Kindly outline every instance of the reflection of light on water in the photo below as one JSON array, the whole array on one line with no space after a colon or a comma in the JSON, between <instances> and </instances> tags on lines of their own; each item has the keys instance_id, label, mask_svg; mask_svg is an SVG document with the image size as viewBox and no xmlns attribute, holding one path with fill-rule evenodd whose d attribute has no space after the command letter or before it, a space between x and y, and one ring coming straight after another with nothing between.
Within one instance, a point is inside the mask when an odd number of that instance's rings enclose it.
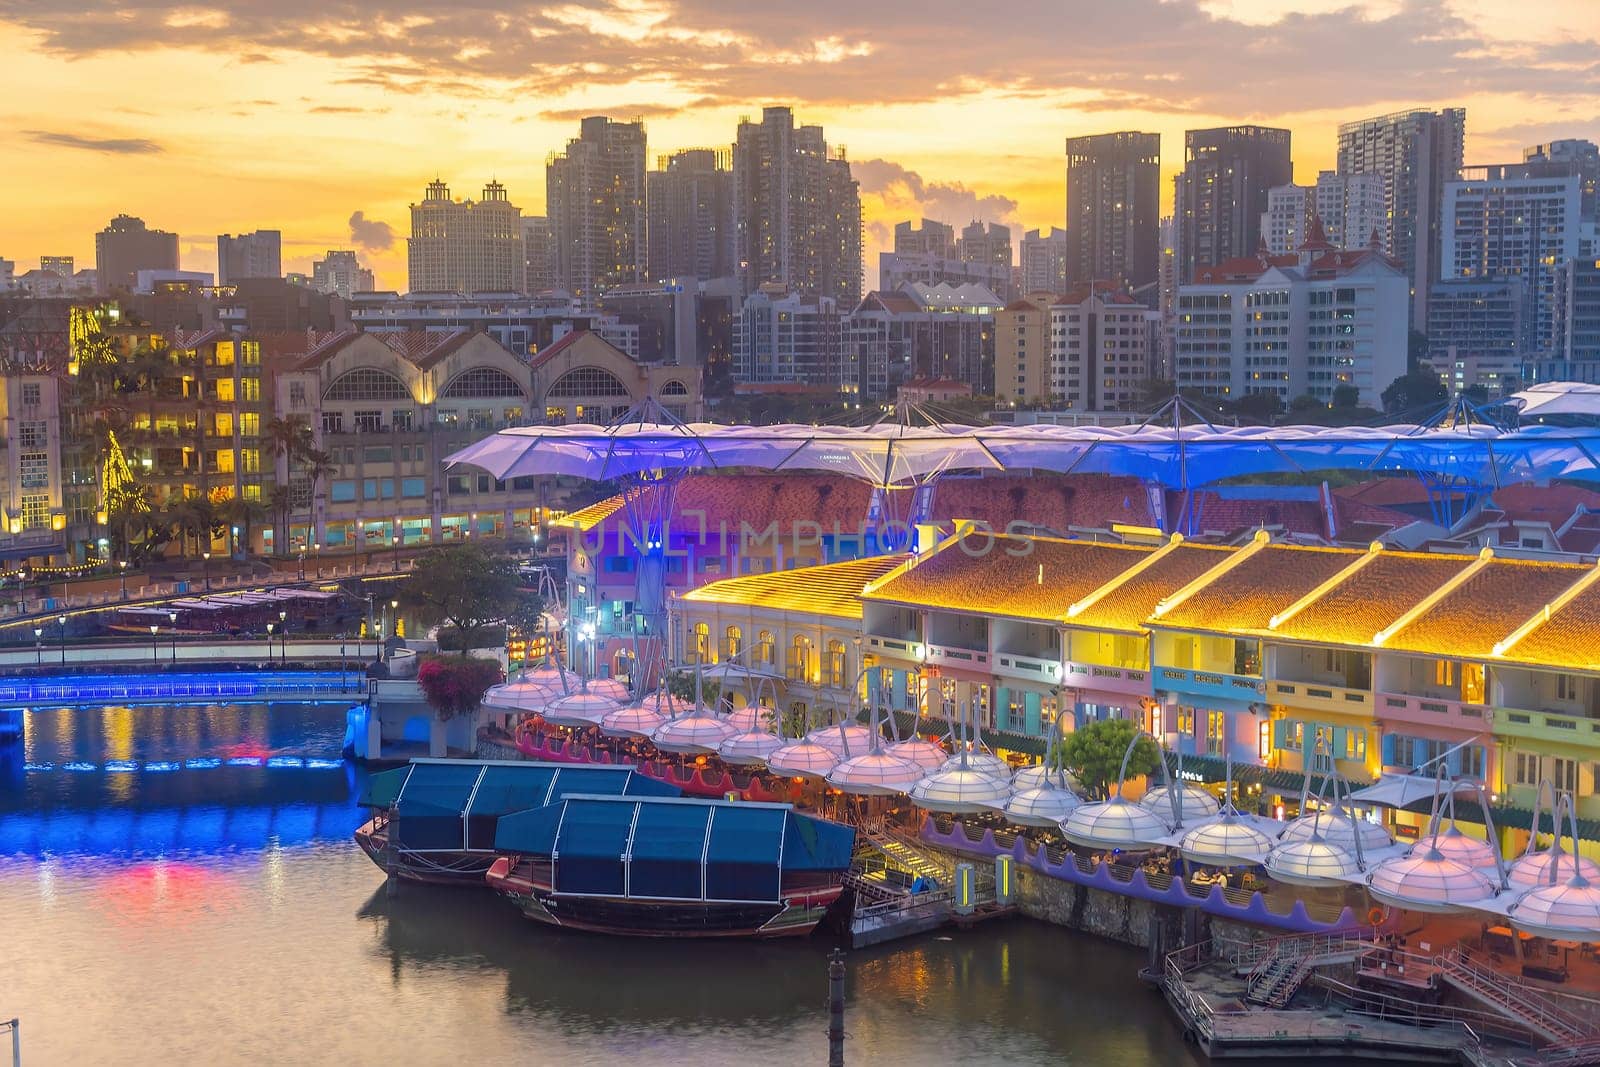
<instances>
[{"instance_id":1,"label":"reflection of light on water","mask_svg":"<svg viewBox=\"0 0 1600 1067\"><path fill-rule=\"evenodd\" d=\"M265 881L269 906L278 907L284 903L285 877L283 851L280 845L274 844L267 847L263 857L266 877Z\"/></svg>"},{"instance_id":2,"label":"reflection of light on water","mask_svg":"<svg viewBox=\"0 0 1600 1067\"><path fill-rule=\"evenodd\" d=\"M55 866L53 861L47 860L38 862L36 872L40 898L46 907L53 907L57 903Z\"/></svg>"},{"instance_id":3,"label":"reflection of light on water","mask_svg":"<svg viewBox=\"0 0 1600 1067\"><path fill-rule=\"evenodd\" d=\"M173 926L186 928L201 922L214 921L239 906L243 896L237 878L214 862L202 863L171 859L133 864L116 869L103 878L104 899L108 911L119 924L130 926Z\"/></svg>"}]
</instances>

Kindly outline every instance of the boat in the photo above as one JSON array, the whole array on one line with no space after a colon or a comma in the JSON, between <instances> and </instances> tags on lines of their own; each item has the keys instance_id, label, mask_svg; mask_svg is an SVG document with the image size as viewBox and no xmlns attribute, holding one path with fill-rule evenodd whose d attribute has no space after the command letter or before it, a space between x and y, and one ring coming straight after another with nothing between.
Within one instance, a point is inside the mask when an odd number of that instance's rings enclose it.
<instances>
[{"instance_id":1,"label":"boat","mask_svg":"<svg viewBox=\"0 0 1600 1067\"><path fill-rule=\"evenodd\" d=\"M788 804L643 796L569 795L561 803L501 818L496 834L497 856L486 877L490 886L518 905L528 918L552 925L591 932L650 937L774 937L808 935L840 897L854 848L855 829L800 813Z\"/></svg>"},{"instance_id":2,"label":"boat","mask_svg":"<svg viewBox=\"0 0 1600 1067\"><path fill-rule=\"evenodd\" d=\"M494 839L499 821L505 815L555 803L571 793L595 794L679 796L677 787L645 776L630 767L511 761L414 759L406 765L371 775L358 803L377 810L354 834L356 842L380 868L406 880L438 884L480 886L495 856Z\"/></svg>"}]
</instances>

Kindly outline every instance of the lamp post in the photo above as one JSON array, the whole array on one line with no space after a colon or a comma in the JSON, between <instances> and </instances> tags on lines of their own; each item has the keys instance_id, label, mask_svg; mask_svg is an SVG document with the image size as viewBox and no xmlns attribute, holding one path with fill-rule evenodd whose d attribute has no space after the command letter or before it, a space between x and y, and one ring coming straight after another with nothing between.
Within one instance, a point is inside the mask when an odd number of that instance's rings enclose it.
<instances>
[{"instance_id":1,"label":"lamp post","mask_svg":"<svg viewBox=\"0 0 1600 1067\"><path fill-rule=\"evenodd\" d=\"M272 643L275 624L269 621L266 625L268 636L268 642L269 664L273 661L274 655Z\"/></svg>"},{"instance_id":2,"label":"lamp post","mask_svg":"<svg viewBox=\"0 0 1600 1067\"><path fill-rule=\"evenodd\" d=\"M231 527L231 550L230 555L235 559L240 558L242 554L239 542L240 528L237 524Z\"/></svg>"},{"instance_id":3,"label":"lamp post","mask_svg":"<svg viewBox=\"0 0 1600 1067\"><path fill-rule=\"evenodd\" d=\"M346 653L346 641L347 635L342 629L340 634L341 642L341 693L346 687L346 674L347 670Z\"/></svg>"},{"instance_id":4,"label":"lamp post","mask_svg":"<svg viewBox=\"0 0 1600 1067\"><path fill-rule=\"evenodd\" d=\"M320 561L320 552L321 546L320 542L313 542L313 554L315 562L316 574L318 578L322 578L322 567Z\"/></svg>"},{"instance_id":5,"label":"lamp post","mask_svg":"<svg viewBox=\"0 0 1600 1067\"><path fill-rule=\"evenodd\" d=\"M127 583L127 573L128 561L126 559L118 561L120 573L121 583L121 597L125 602L128 596Z\"/></svg>"},{"instance_id":6,"label":"lamp post","mask_svg":"<svg viewBox=\"0 0 1600 1067\"><path fill-rule=\"evenodd\" d=\"M301 547L298 553L298 572L299 579L303 581L305 578L305 548Z\"/></svg>"},{"instance_id":7,"label":"lamp post","mask_svg":"<svg viewBox=\"0 0 1600 1067\"><path fill-rule=\"evenodd\" d=\"M398 574L399 556L401 541L401 536L397 531L392 538L393 549L394 553L393 558L393 572Z\"/></svg>"},{"instance_id":8,"label":"lamp post","mask_svg":"<svg viewBox=\"0 0 1600 1067\"><path fill-rule=\"evenodd\" d=\"M152 660L153 664L158 662L158 644L157 637L159 628L158 624L151 624L150 629L152 640Z\"/></svg>"},{"instance_id":9,"label":"lamp post","mask_svg":"<svg viewBox=\"0 0 1600 1067\"><path fill-rule=\"evenodd\" d=\"M210 589L209 566L209 562L212 555L211 551L207 550L202 553L203 561L203 590L208 593Z\"/></svg>"},{"instance_id":10,"label":"lamp post","mask_svg":"<svg viewBox=\"0 0 1600 1067\"><path fill-rule=\"evenodd\" d=\"M287 622L287 610L279 610L279 624L280 642L282 650L282 659L286 664L287 650L287 637L289 629Z\"/></svg>"},{"instance_id":11,"label":"lamp post","mask_svg":"<svg viewBox=\"0 0 1600 1067\"><path fill-rule=\"evenodd\" d=\"M67 618L65 614L58 615L58 621L60 632L60 641L61 663L64 668L66 664L66 633L65 633Z\"/></svg>"},{"instance_id":12,"label":"lamp post","mask_svg":"<svg viewBox=\"0 0 1600 1067\"><path fill-rule=\"evenodd\" d=\"M43 626L35 626L33 631L36 639L36 665L42 666L42 640Z\"/></svg>"},{"instance_id":13,"label":"lamp post","mask_svg":"<svg viewBox=\"0 0 1600 1067\"><path fill-rule=\"evenodd\" d=\"M177 611L173 610L168 612L171 626L172 646L172 663L176 664L177 615Z\"/></svg>"}]
</instances>

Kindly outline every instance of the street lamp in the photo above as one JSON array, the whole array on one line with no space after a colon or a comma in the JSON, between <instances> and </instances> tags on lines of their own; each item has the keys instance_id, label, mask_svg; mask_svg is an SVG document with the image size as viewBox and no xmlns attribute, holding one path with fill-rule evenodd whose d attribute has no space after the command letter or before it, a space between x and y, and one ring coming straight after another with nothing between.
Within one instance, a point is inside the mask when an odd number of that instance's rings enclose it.
<instances>
[{"instance_id":1,"label":"street lamp","mask_svg":"<svg viewBox=\"0 0 1600 1067\"><path fill-rule=\"evenodd\" d=\"M302 582L305 578L305 550L303 546L299 549L298 556L299 578Z\"/></svg>"},{"instance_id":2,"label":"street lamp","mask_svg":"<svg viewBox=\"0 0 1600 1067\"><path fill-rule=\"evenodd\" d=\"M175 610L168 613L171 626L172 640L172 662L176 664L176 650L177 628L176 624L177 618L177 613Z\"/></svg>"},{"instance_id":3,"label":"street lamp","mask_svg":"<svg viewBox=\"0 0 1600 1067\"><path fill-rule=\"evenodd\" d=\"M63 668L66 664L66 649L65 630L67 621L67 617L64 613L58 616L58 621L60 632L61 661Z\"/></svg>"},{"instance_id":4,"label":"street lamp","mask_svg":"<svg viewBox=\"0 0 1600 1067\"><path fill-rule=\"evenodd\" d=\"M158 662L158 646L157 637L159 628L158 624L151 624L150 629L152 640L152 663Z\"/></svg>"},{"instance_id":5,"label":"street lamp","mask_svg":"<svg viewBox=\"0 0 1600 1067\"><path fill-rule=\"evenodd\" d=\"M268 642L269 664L274 659L273 654L272 643L275 624L269 621L266 626L268 637Z\"/></svg>"},{"instance_id":6,"label":"street lamp","mask_svg":"<svg viewBox=\"0 0 1600 1067\"><path fill-rule=\"evenodd\" d=\"M287 651L287 637L289 629L287 623L287 610L280 610L279 614L280 632L280 641L282 649L282 659L286 663Z\"/></svg>"},{"instance_id":7,"label":"street lamp","mask_svg":"<svg viewBox=\"0 0 1600 1067\"><path fill-rule=\"evenodd\" d=\"M242 555L239 543L240 527L234 524L231 528L231 550L230 555L237 558Z\"/></svg>"},{"instance_id":8,"label":"street lamp","mask_svg":"<svg viewBox=\"0 0 1600 1067\"><path fill-rule=\"evenodd\" d=\"M393 564L393 572L398 573L399 554L401 543L401 536L398 532L393 535L392 542L394 551Z\"/></svg>"},{"instance_id":9,"label":"street lamp","mask_svg":"<svg viewBox=\"0 0 1600 1067\"><path fill-rule=\"evenodd\" d=\"M321 546L320 542L314 542L312 546L315 562L317 578L321 578L322 574L322 570L320 560L320 552Z\"/></svg>"},{"instance_id":10,"label":"street lamp","mask_svg":"<svg viewBox=\"0 0 1600 1067\"><path fill-rule=\"evenodd\" d=\"M121 580L121 596L124 601L128 598L127 583L127 573L128 561L124 559L118 562Z\"/></svg>"},{"instance_id":11,"label":"street lamp","mask_svg":"<svg viewBox=\"0 0 1600 1067\"><path fill-rule=\"evenodd\" d=\"M209 592L210 588L209 569L209 562L212 555L211 551L207 550L202 553L203 559L203 587L205 592Z\"/></svg>"},{"instance_id":12,"label":"street lamp","mask_svg":"<svg viewBox=\"0 0 1600 1067\"><path fill-rule=\"evenodd\" d=\"M36 640L36 665L42 666L42 640L43 626L34 626L34 633Z\"/></svg>"}]
</instances>

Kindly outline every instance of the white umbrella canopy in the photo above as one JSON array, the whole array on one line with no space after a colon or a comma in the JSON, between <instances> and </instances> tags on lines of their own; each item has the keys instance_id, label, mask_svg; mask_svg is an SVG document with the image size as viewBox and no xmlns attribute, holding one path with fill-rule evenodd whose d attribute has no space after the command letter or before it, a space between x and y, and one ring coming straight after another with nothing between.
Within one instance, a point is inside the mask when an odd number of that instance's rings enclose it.
<instances>
[{"instance_id":1,"label":"white umbrella canopy","mask_svg":"<svg viewBox=\"0 0 1600 1067\"><path fill-rule=\"evenodd\" d=\"M728 721L702 705L697 705L684 715L665 721L650 735L651 742L662 751L684 754L715 754L723 742L738 732Z\"/></svg>"},{"instance_id":2,"label":"white umbrella canopy","mask_svg":"<svg viewBox=\"0 0 1600 1067\"><path fill-rule=\"evenodd\" d=\"M608 715L621 709L621 705L613 698L599 693L580 691L557 698L546 705L543 714L546 721L552 724L573 727L599 726Z\"/></svg>"},{"instance_id":3,"label":"white umbrella canopy","mask_svg":"<svg viewBox=\"0 0 1600 1067\"><path fill-rule=\"evenodd\" d=\"M605 716L601 723L602 730L608 734L647 738L669 718L686 713L694 705L658 691Z\"/></svg>"},{"instance_id":4,"label":"white umbrella canopy","mask_svg":"<svg viewBox=\"0 0 1600 1067\"><path fill-rule=\"evenodd\" d=\"M541 712L549 703L563 694L559 689L552 691L544 685L521 681L492 686L485 693L481 701L482 706L486 708L532 714Z\"/></svg>"},{"instance_id":5,"label":"white umbrella canopy","mask_svg":"<svg viewBox=\"0 0 1600 1067\"><path fill-rule=\"evenodd\" d=\"M826 779L828 774L840 761L840 755L831 749L808 740L803 739L785 745L773 751L766 759L768 769L775 773L793 777L816 779Z\"/></svg>"},{"instance_id":6,"label":"white umbrella canopy","mask_svg":"<svg viewBox=\"0 0 1600 1067\"><path fill-rule=\"evenodd\" d=\"M989 752L981 749L975 749L966 753L965 758L966 769L991 776L1009 784L1011 780L1012 768L1010 764ZM960 760L959 751L954 759Z\"/></svg>"},{"instance_id":7,"label":"white umbrella canopy","mask_svg":"<svg viewBox=\"0 0 1600 1067\"><path fill-rule=\"evenodd\" d=\"M1381 775L1378 781L1372 785L1356 790L1349 794L1349 799L1356 803L1397 808L1403 808L1423 800L1433 798L1442 787L1455 792L1470 793L1477 787L1465 780L1442 780L1438 777L1415 774L1398 774L1390 773Z\"/></svg>"},{"instance_id":8,"label":"white umbrella canopy","mask_svg":"<svg viewBox=\"0 0 1600 1067\"><path fill-rule=\"evenodd\" d=\"M1594 943L1600 943L1600 886L1579 873L1558 884L1540 886L1525 892L1511 905L1508 914L1512 925L1523 932L1546 938Z\"/></svg>"},{"instance_id":9,"label":"white umbrella canopy","mask_svg":"<svg viewBox=\"0 0 1600 1067\"><path fill-rule=\"evenodd\" d=\"M1418 855L1435 848L1444 858L1454 860L1474 869L1491 870L1497 867L1496 854L1492 846L1485 840L1469 837L1452 824L1446 830L1420 838L1408 852L1412 855Z\"/></svg>"},{"instance_id":10,"label":"white umbrella canopy","mask_svg":"<svg viewBox=\"0 0 1600 1067\"><path fill-rule=\"evenodd\" d=\"M1265 857L1264 868L1273 879L1287 884L1308 887L1339 886L1360 875L1361 868L1352 849L1326 840L1319 834L1314 833L1306 838L1279 842Z\"/></svg>"},{"instance_id":11,"label":"white umbrella canopy","mask_svg":"<svg viewBox=\"0 0 1600 1067\"><path fill-rule=\"evenodd\" d=\"M1009 795L1009 786L1007 782L990 774L961 765L960 758L949 760L939 769L925 775L912 785L908 794L912 802L925 809L954 814L965 814L1002 808Z\"/></svg>"},{"instance_id":12,"label":"white umbrella canopy","mask_svg":"<svg viewBox=\"0 0 1600 1067\"><path fill-rule=\"evenodd\" d=\"M630 690L626 684L616 678L598 678L588 680L585 688L590 692L605 696L621 704L625 703L630 700L632 695Z\"/></svg>"},{"instance_id":13,"label":"white umbrella canopy","mask_svg":"<svg viewBox=\"0 0 1600 1067\"><path fill-rule=\"evenodd\" d=\"M1393 845L1394 838L1387 828L1356 816L1353 823L1345 814L1350 810L1346 806L1341 814L1330 808L1324 808L1288 821L1279 837L1280 843L1309 840L1315 834L1329 843L1353 849L1356 833L1361 834L1362 851L1376 851Z\"/></svg>"},{"instance_id":14,"label":"white umbrella canopy","mask_svg":"<svg viewBox=\"0 0 1600 1067\"><path fill-rule=\"evenodd\" d=\"M1219 867L1262 864L1275 843L1272 837L1243 820L1231 805L1224 808L1219 816L1187 831L1180 842L1179 849L1184 858L1199 864Z\"/></svg>"},{"instance_id":15,"label":"white umbrella canopy","mask_svg":"<svg viewBox=\"0 0 1600 1067\"><path fill-rule=\"evenodd\" d=\"M1366 878L1369 894L1382 903L1407 910L1435 913L1452 913L1466 910L1495 896L1495 885L1484 874L1463 863L1446 857L1437 847L1428 848L1385 860L1376 865Z\"/></svg>"},{"instance_id":16,"label":"white umbrella canopy","mask_svg":"<svg viewBox=\"0 0 1600 1067\"><path fill-rule=\"evenodd\" d=\"M914 738L892 743L886 747L886 751L893 755L909 760L922 768L924 772L930 772L944 766L950 757L943 747L936 743L919 738Z\"/></svg>"},{"instance_id":17,"label":"white umbrella canopy","mask_svg":"<svg viewBox=\"0 0 1600 1067\"><path fill-rule=\"evenodd\" d=\"M1575 857L1570 853L1547 849L1522 856L1508 865L1507 875L1509 884L1514 888L1533 888L1544 885L1561 884L1569 880L1573 873L1578 873L1591 882L1600 881L1600 865L1585 857Z\"/></svg>"},{"instance_id":18,"label":"white umbrella canopy","mask_svg":"<svg viewBox=\"0 0 1600 1067\"><path fill-rule=\"evenodd\" d=\"M1210 817L1219 813L1220 802L1208 793L1196 786L1186 784L1179 787L1179 802L1182 820ZM1163 818L1167 818L1173 810L1172 796L1173 786L1162 786L1150 790L1141 798L1140 804L1148 810L1155 812Z\"/></svg>"},{"instance_id":19,"label":"white umbrella canopy","mask_svg":"<svg viewBox=\"0 0 1600 1067\"><path fill-rule=\"evenodd\" d=\"M731 735L718 746L717 753L724 762L741 765L763 764L775 752L785 746L785 741L769 731L754 729Z\"/></svg>"},{"instance_id":20,"label":"white umbrella canopy","mask_svg":"<svg viewBox=\"0 0 1600 1067\"><path fill-rule=\"evenodd\" d=\"M873 732L867 728L854 723L839 723L816 728L805 735L805 740L829 749L842 758L847 750L852 753L865 752L871 744Z\"/></svg>"},{"instance_id":21,"label":"white umbrella canopy","mask_svg":"<svg viewBox=\"0 0 1600 1067\"><path fill-rule=\"evenodd\" d=\"M1083 801L1070 790L1050 785L1042 785L1014 791L1004 804L1002 812L1007 821L1020 825L1044 828L1059 829L1062 821L1070 816Z\"/></svg>"},{"instance_id":22,"label":"white umbrella canopy","mask_svg":"<svg viewBox=\"0 0 1600 1067\"><path fill-rule=\"evenodd\" d=\"M923 775L922 769L911 761L880 750L875 750L843 760L828 773L827 782L842 792L855 795L894 795L906 793Z\"/></svg>"},{"instance_id":23,"label":"white umbrella canopy","mask_svg":"<svg viewBox=\"0 0 1600 1067\"><path fill-rule=\"evenodd\" d=\"M770 718L772 714L771 710L758 705L747 705L729 712L726 716L729 723L742 732L759 730L763 729L763 720Z\"/></svg>"},{"instance_id":24,"label":"white umbrella canopy","mask_svg":"<svg viewBox=\"0 0 1600 1067\"><path fill-rule=\"evenodd\" d=\"M1081 789L1081 784L1071 773L1062 769L1052 768L1048 762L1026 766L1017 770L1011 777L1012 789L1020 791L1044 786L1067 789Z\"/></svg>"},{"instance_id":25,"label":"white umbrella canopy","mask_svg":"<svg viewBox=\"0 0 1600 1067\"><path fill-rule=\"evenodd\" d=\"M1153 812L1117 795L1106 801L1082 805L1075 809L1061 825L1063 835L1072 843L1088 848L1135 850L1149 848L1172 831L1167 823Z\"/></svg>"}]
</instances>

